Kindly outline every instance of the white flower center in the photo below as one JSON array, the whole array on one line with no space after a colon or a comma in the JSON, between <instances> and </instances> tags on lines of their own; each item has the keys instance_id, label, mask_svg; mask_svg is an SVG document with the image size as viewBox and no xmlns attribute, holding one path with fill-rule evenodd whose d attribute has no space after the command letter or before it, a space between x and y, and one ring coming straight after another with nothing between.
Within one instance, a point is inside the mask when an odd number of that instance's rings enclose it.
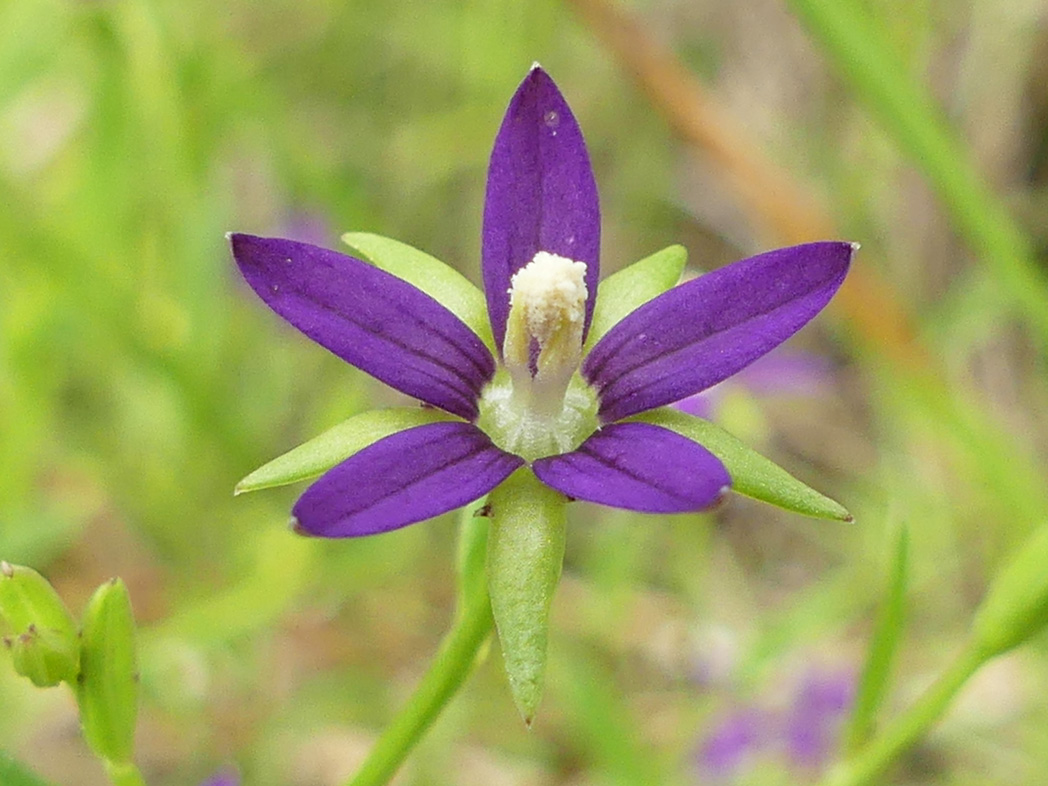
<instances>
[{"instance_id":1,"label":"white flower center","mask_svg":"<svg viewBox=\"0 0 1048 786\"><path fill-rule=\"evenodd\" d=\"M510 309L502 353L513 382L514 396L520 405L542 414L553 414L561 410L568 383L580 362L586 302L588 293L585 281L586 264L542 251L512 277L509 291Z\"/></svg>"},{"instance_id":2,"label":"white flower center","mask_svg":"<svg viewBox=\"0 0 1048 786\"><path fill-rule=\"evenodd\" d=\"M479 424L498 446L531 461L540 457L573 450L598 427L596 395L576 372L580 364L588 289L585 280L586 264L547 252L540 252L513 276L509 291L510 307L503 346L503 367L481 395Z\"/></svg>"}]
</instances>

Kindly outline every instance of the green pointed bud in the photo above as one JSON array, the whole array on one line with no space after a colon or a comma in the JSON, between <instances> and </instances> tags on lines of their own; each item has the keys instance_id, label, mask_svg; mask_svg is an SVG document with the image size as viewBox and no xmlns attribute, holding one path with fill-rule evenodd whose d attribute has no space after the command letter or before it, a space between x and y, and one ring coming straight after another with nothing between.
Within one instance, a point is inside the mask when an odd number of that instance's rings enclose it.
<instances>
[{"instance_id":1,"label":"green pointed bud","mask_svg":"<svg viewBox=\"0 0 1048 786\"><path fill-rule=\"evenodd\" d=\"M138 704L138 682L135 625L129 595L123 582L116 578L100 586L88 603L83 619L81 649L81 670L77 695L83 733L92 750L102 758L115 763L125 763L131 761Z\"/></svg>"},{"instance_id":2,"label":"green pointed bud","mask_svg":"<svg viewBox=\"0 0 1048 786\"><path fill-rule=\"evenodd\" d=\"M10 650L15 671L31 680L38 687L53 687L65 681L75 686L78 672L79 654L76 639L49 628L39 629L32 624L27 631L13 636L4 638L4 642Z\"/></svg>"},{"instance_id":3,"label":"green pointed bud","mask_svg":"<svg viewBox=\"0 0 1048 786\"><path fill-rule=\"evenodd\" d=\"M16 671L41 687L51 687L63 681L75 682L79 668L79 643L73 618L57 593L47 580L33 569L0 562L0 615L10 628L12 635L5 640L9 645Z\"/></svg>"},{"instance_id":4,"label":"green pointed bud","mask_svg":"<svg viewBox=\"0 0 1048 786\"><path fill-rule=\"evenodd\" d=\"M490 527L488 543L488 576L491 605L513 698L526 724L530 726L542 694L547 648L549 614L553 595L560 576L565 548L566 497L540 483L529 468L522 468L489 495Z\"/></svg>"},{"instance_id":5,"label":"green pointed bud","mask_svg":"<svg viewBox=\"0 0 1048 786\"><path fill-rule=\"evenodd\" d=\"M1048 525L1042 525L1027 540L991 584L987 595L976 614L972 629L976 645L988 658L1016 647L1041 630L1048 622L1048 531Z\"/></svg>"},{"instance_id":6,"label":"green pointed bud","mask_svg":"<svg viewBox=\"0 0 1048 786\"><path fill-rule=\"evenodd\" d=\"M71 615L56 591L45 578L31 568L0 562L0 615L15 633L26 632L31 625L41 629L51 629L68 634L75 639L76 633L75 624Z\"/></svg>"}]
</instances>

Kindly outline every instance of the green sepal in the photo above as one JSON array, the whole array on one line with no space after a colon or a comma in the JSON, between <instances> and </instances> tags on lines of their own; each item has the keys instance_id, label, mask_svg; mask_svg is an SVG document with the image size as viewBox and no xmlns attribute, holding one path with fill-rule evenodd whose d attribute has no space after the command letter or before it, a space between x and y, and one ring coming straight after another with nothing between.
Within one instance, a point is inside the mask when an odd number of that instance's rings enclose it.
<instances>
[{"instance_id":1,"label":"green sepal","mask_svg":"<svg viewBox=\"0 0 1048 786\"><path fill-rule=\"evenodd\" d=\"M9 637L5 637L3 641L10 651L14 668L17 673L29 679L38 687L44 688L57 686L64 681L75 686L79 668L79 650L77 640L51 628L41 628L31 625L27 631Z\"/></svg>"},{"instance_id":2,"label":"green sepal","mask_svg":"<svg viewBox=\"0 0 1048 786\"><path fill-rule=\"evenodd\" d=\"M641 305L674 287L680 279L687 261L687 251L683 246L673 245L636 262L604 279L599 285L593 315L584 349L584 354L618 322Z\"/></svg>"},{"instance_id":3,"label":"green sepal","mask_svg":"<svg viewBox=\"0 0 1048 786\"><path fill-rule=\"evenodd\" d=\"M353 416L255 470L238 483L233 491L235 495L247 492L286 485L318 476L355 453L385 437L406 429L453 419L449 415L438 410L415 407L406 407L367 411Z\"/></svg>"},{"instance_id":4,"label":"green sepal","mask_svg":"<svg viewBox=\"0 0 1048 786\"><path fill-rule=\"evenodd\" d=\"M101 757L116 764L129 763L132 757L139 691L135 624L129 595L125 584L117 577L99 587L89 601L84 613L81 638L81 668L77 693L81 724L85 738L93 751Z\"/></svg>"},{"instance_id":5,"label":"green sepal","mask_svg":"<svg viewBox=\"0 0 1048 786\"><path fill-rule=\"evenodd\" d=\"M843 506L811 488L713 423L667 407L663 407L635 416L629 420L651 423L665 427L699 443L721 460L732 478L731 490L790 511L813 517L843 521L852 521L852 516Z\"/></svg>"},{"instance_id":6,"label":"green sepal","mask_svg":"<svg viewBox=\"0 0 1048 786\"><path fill-rule=\"evenodd\" d=\"M993 581L983 602L977 611L971 628L976 647L988 657L1005 652L1023 643L1048 624L1048 529L1048 525L1041 525L1026 541Z\"/></svg>"},{"instance_id":7,"label":"green sepal","mask_svg":"<svg viewBox=\"0 0 1048 786\"><path fill-rule=\"evenodd\" d=\"M872 735L876 716L886 695L892 666L902 635L905 619L909 553L909 539L907 527L901 526L898 532L891 564L887 589L884 599L879 611L863 671L859 683L853 710L846 726L844 737L846 751L854 752L860 749Z\"/></svg>"},{"instance_id":8,"label":"green sepal","mask_svg":"<svg viewBox=\"0 0 1048 786\"><path fill-rule=\"evenodd\" d=\"M79 643L73 618L57 593L45 578L31 568L0 562L0 615L10 628L12 635L4 639L10 649L15 670L40 687L51 687L63 681L74 683L79 669Z\"/></svg>"},{"instance_id":9,"label":"green sepal","mask_svg":"<svg viewBox=\"0 0 1048 786\"><path fill-rule=\"evenodd\" d=\"M438 301L470 327L492 352L497 355L489 321L484 294L473 283L451 266L424 252L402 242L371 233L345 233L341 239L371 264L413 285Z\"/></svg>"},{"instance_id":10,"label":"green sepal","mask_svg":"<svg viewBox=\"0 0 1048 786\"><path fill-rule=\"evenodd\" d=\"M526 724L531 725L542 694L547 652L549 616L553 595L560 577L565 547L566 497L540 483L530 468L522 468L489 494L490 523L487 562L491 606L513 699Z\"/></svg>"}]
</instances>

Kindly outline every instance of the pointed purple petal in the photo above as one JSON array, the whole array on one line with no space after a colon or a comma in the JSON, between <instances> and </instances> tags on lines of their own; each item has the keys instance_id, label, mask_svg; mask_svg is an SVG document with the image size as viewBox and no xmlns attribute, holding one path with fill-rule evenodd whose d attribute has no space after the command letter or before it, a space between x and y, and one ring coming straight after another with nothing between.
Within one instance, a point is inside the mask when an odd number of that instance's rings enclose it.
<instances>
[{"instance_id":1,"label":"pointed purple petal","mask_svg":"<svg viewBox=\"0 0 1048 786\"><path fill-rule=\"evenodd\" d=\"M630 422L609 425L592 435L575 452L539 459L533 463L533 471L542 482L571 497L616 507L645 512L682 512L703 510L717 503L731 484L730 476L720 461L702 446L672 431L651 424Z\"/></svg>"},{"instance_id":2,"label":"pointed purple petal","mask_svg":"<svg viewBox=\"0 0 1048 786\"><path fill-rule=\"evenodd\" d=\"M588 332L599 276L600 216L597 190L582 133L571 111L552 79L536 65L523 81L511 101L495 141L489 167L484 215L482 254L484 283L494 338L501 353L509 307L510 277L542 250L585 263L588 294L584 329Z\"/></svg>"},{"instance_id":3,"label":"pointed purple petal","mask_svg":"<svg viewBox=\"0 0 1048 786\"><path fill-rule=\"evenodd\" d=\"M470 424L458 422L441 422L405 430L371 445L333 468L306 490L293 509L297 531L303 534L332 538L370 535L395 529L430 518L462 506L484 495L524 464L523 459L505 452L494 446L485 434Z\"/></svg>"},{"instance_id":4,"label":"pointed purple petal","mask_svg":"<svg viewBox=\"0 0 1048 786\"><path fill-rule=\"evenodd\" d=\"M614 326L593 349L583 363L582 373L599 390L601 419L607 423L678 400L701 391L734 374L794 334L826 305L845 277L855 247L843 242L820 242L781 249L746 259L694 279L646 303Z\"/></svg>"},{"instance_id":5,"label":"pointed purple petal","mask_svg":"<svg viewBox=\"0 0 1048 786\"><path fill-rule=\"evenodd\" d=\"M466 419L476 418L478 395L495 370L492 354L472 331L440 303L408 283L355 258L315 246L294 241L235 234L230 237L234 256L247 282L270 308L319 344L350 363L400 391Z\"/></svg>"}]
</instances>

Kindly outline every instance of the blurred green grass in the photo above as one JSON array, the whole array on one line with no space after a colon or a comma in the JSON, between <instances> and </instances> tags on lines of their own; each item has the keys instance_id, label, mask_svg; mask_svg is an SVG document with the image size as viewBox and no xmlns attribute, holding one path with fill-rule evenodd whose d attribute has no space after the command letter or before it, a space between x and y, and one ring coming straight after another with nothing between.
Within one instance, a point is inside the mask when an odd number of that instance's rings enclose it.
<instances>
[{"instance_id":1,"label":"blurred green grass","mask_svg":"<svg viewBox=\"0 0 1048 786\"><path fill-rule=\"evenodd\" d=\"M283 529L295 488L232 499L232 485L258 464L391 394L285 328L238 284L225 247L224 232L299 233L335 247L341 231L378 231L425 249L477 279L485 161L508 97L533 60L542 61L571 101L591 147L604 209L604 264L609 271L677 241L688 246L693 270L709 269L766 246L714 166L672 137L645 94L631 85L582 20L558 2L290 3L7 0L0 16L0 557L45 571L77 612L95 584L117 573L128 582L144 632L141 761L152 785L193 783L224 761L237 761L251 784L333 784L348 773L421 672L447 623L453 599L454 528L448 519L357 542L304 542ZM897 707L945 661L1000 560L1048 510L1043 484L1048 412L1041 338L1026 326L1048 316L1001 294L997 270L973 250L893 136L779 3L629 3L645 27L687 60L719 101L775 159L828 204L849 239L858 240L916 325L918 339L943 370L937 386L928 388L874 354L842 320L821 319L796 344L834 359L838 371L818 397L752 401L727 426L856 513L853 528L807 520L736 499L715 516L639 517L578 506L570 528L565 581L555 604L550 689L535 731L523 731L493 652L424 744L407 772L406 783L693 783L692 752L729 708L782 700L786 686L810 665L859 669L889 568L896 526L911 530L909 620L887 706ZM1030 236L1031 262L1043 271L1048 222L1047 103L1048 18L1036 2L868 3L911 77L940 101L974 164ZM996 663L898 774L898 782L1041 783L1048 714L1036 697L1048 673L1043 642ZM71 703L57 692L31 692L0 667L0 745L58 783L103 783L77 735ZM745 782L781 783L762 769Z\"/></svg>"}]
</instances>

